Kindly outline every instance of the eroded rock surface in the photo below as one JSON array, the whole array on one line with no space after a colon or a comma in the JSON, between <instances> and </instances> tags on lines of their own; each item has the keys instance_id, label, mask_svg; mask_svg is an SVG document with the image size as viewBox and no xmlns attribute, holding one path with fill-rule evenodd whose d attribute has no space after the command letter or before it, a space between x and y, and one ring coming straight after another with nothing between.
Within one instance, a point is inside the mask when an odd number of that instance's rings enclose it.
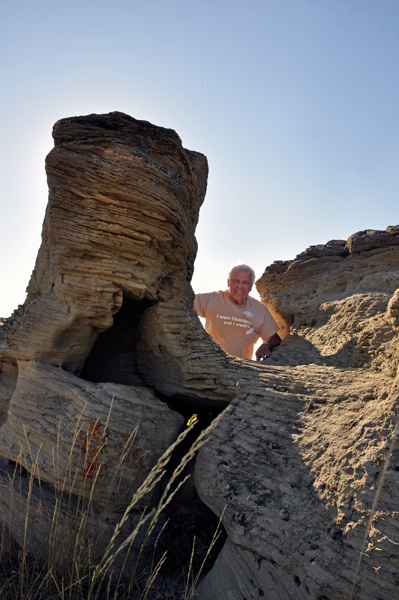
<instances>
[{"instance_id":1,"label":"eroded rock surface","mask_svg":"<svg viewBox=\"0 0 399 600\"><path fill-rule=\"evenodd\" d=\"M149 471L175 440L183 423L183 418L180 414L170 410L167 405L156 398L151 390L144 387L121 385L106 383L93 384L78 378L62 369L33 361L20 361L18 379L9 409L7 421L0 429L0 445L3 457L22 464L29 472L37 473L43 481L47 481L67 493L79 490L81 497L91 498L102 506L106 520L118 519L118 514L129 502L133 493L143 482ZM99 485L92 486L96 477ZM146 506L152 499L146 498ZM122 463L125 447L126 455ZM115 478L119 484L114 485Z\"/></svg>"},{"instance_id":2,"label":"eroded rock surface","mask_svg":"<svg viewBox=\"0 0 399 600\"><path fill-rule=\"evenodd\" d=\"M272 264L257 283L260 294L289 335L264 367L264 374L259 372L259 385L240 388L240 396L233 400L231 410L197 460L196 481L201 498L220 516L225 509L223 519L229 538L213 569L198 589L203 598L214 600L221 598L283 600L287 598L337 600L349 599L360 553L364 553L353 597L359 600L399 598L397 562L399 557L399 449L390 454L390 445L399 413L397 310L398 296L399 228L393 227L384 232L360 232L346 242L336 241L308 249L294 260ZM365 548L363 543L369 516L388 456L389 464Z\"/></svg>"},{"instance_id":3,"label":"eroded rock surface","mask_svg":"<svg viewBox=\"0 0 399 600\"><path fill-rule=\"evenodd\" d=\"M256 284L262 299L271 309L284 329L292 334L284 353L284 364L300 364L306 361L348 367L369 367L386 372L391 377L395 376L398 363L399 340L394 329L397 325L399 272L399 225L383 231L364 231L350 236L347 242L333 240L325 245L312 247L297 256L295 260L276 263L267 268ZM279 364L281 353L274 353L273 362Z\"/></svg>"},{"instance_id":4,"label":"eroded rock surface","mask_svg":"<svg viewBox=\"0 0 399 600\"><path fill-rule=\"evenodd\" d=\"M190 282L196 250L195 228L206 188L207 164L204 156L184 149L176 133L118 113L63 119L54 126L55 146L46 160L50 196L43 227L43 239L25 303L8 319L0 321L0 518L9 525L13 536L32 549L46 546L56 510L65 519L71 540L79 525L66 518L91 502L86 531L99 533L99 552L109 538L112 525L165 447L175 439L184 418L164 402L186 411L216 411L231 403L231 408L198 456L194 479L201 498L222 519L229 537L213 568L197 591L206 600L282 599L348 600L380 475L389 464L366 545L353 598L359 600L398 599L399 530L398 449L389 447L398 414L399 228L361 232L344 241L335 241L308 249L292 261L279 262L268 267L257 285L263 300L268 304L287 336L265 365L227 356L204 331L194 311ZM119 453L138 424L139 429L119 470ZM117 490L112 487L114 471L119 471ZM150 507L156 500L156 492L144 502ZM99 486L92 491L93 474Z\"/></svg>"},{"instance_id":5,"label":"eroded rock surface","mask_svg":"<svg viewBox=\"0 0 399 600\"><path fill-rule=\"evenodd\" d=\"M176 133L118 113L64 119L54 124L54 148L46 158L49 194L40 247L25 301L10 318L0 322L0 456L18 463L48 484L46 504L57 503L57 489L94 502L100 527L117 517L164 450L174 441L185 419L154 396L157 392L199 405L224 407L235 394L235 375L228 358L204 332L193 309L193 294L190 283L196 251L195 228L206 189L208 166L204 155L184 149ZM0 469L2 514L18 540L25 519L23 510L13 516L12 488L8 466ZM117 467L125 445L137 426L137 432L121 468ZM28 531L28 541L34 546L38 532ZM158 500L154 495L145 499L148 507ZM45 536L51 519L43 519ZM21 486L21 506L26 506Z\"/></svg>"}]
</instances>

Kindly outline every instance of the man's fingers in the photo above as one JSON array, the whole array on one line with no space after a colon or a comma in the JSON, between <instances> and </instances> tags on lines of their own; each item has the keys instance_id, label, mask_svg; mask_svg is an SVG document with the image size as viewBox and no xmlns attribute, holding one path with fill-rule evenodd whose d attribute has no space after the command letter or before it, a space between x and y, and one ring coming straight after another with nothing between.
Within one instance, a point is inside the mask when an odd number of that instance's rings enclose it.
<instances>
[{"instance_id":1,"label":"man's fingers","mask_svg":"<svg viewBox=\"0 0 399 600\"><path fill-rule=\"evenodd\" d=\"M257 362L258 361L265 360L271 356L271 352L263 352L256 355Z\"/></svg>"},{"instance_id":2,"label":"man's fingers","mask_svg":"<svg viewBox=\"0 0 399 600\"><path fill-rule=\"evenodd\" d=\"M256 354L256 360L259 361L264 360L270 357L271 355L271 351L267 343L264 343L257 349Z\"/></svg>"}]
</instances>

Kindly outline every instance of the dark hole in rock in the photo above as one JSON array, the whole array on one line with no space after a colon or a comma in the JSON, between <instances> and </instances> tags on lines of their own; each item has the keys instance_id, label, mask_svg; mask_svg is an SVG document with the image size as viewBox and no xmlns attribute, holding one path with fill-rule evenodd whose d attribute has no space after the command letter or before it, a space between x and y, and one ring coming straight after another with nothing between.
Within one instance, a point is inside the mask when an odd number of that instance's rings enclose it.
<instances>
[{"instance_id":1,"label":"dark hole in rock","mask_svg":"<svg viewBox=\"0 0 399 600\"><path fill-rule=\"evenodd\" d=\"M111 328L99 334L81 372L80 377L95 383L106 382L119 384L147 386L146 385L138 370L137 363L136 338L138 325L141 313L154 303L147 300L136 301L124 295L121 309L113 316L113 324Z\"/></svg>"},{"instance_id":2,"label":"dark hole in rock","mask_svg":"<svg viewBox=\"0 0 399 600\"><path fill-rule=\"evenodd\" d=\"M188 571L188 567L192 556L192 568L195 577L202 567L201 575L206 574L213 566L227 538L225 530L222 524L218 527L219 519L203 503L200 511L197 506L190 512L170 508L165 516L168 520L167 525L160 535L156 549L156 563L167 552L165 560L162 566L162 573L171 574L182 568Z\"/></svg>"},{"instance_id":3,"label":"dark hole in rock","mask_svg":"<svg viewBox=\"0 0 399 600\"><path fill-rule=\"evenodd\" d=\"M178 491L164 512L155 529L153 537L157 536L166 520L169 520L158 541L157 550L161 557L165 550L169 550L163 568L164 574L170 574L189 563L195 537L195 549L193 559L194 570L199 569L212 543L214 533L218 525L219 519L199 498L194 482L195 457L188 464L183 472L173 484L173 490L187 475L191 475ZM105 382L138 386L147 386L138 369L136 344L140 315L154 303L147 300L135 301L125 295L121 308L114 316L112 327L98 336L80 374L81 378L96 383ZM166 403L170 409L182 414L186 423L193 413L197 413L198 423L184 440L174 451L161 485L161 494L169 481L173 472L202 430L207 427L221 410L204 410L203 404L197 405L195 399L168 397L154 390L158 399ZM219 525L220 534L207 557L204 567L206 571L211 568L227 537L224 527ZM149 543L150 553L154 552ZM152 554L148 560L154 560Z\"/></svg>"},{"instance_id":4,"label":"dark hole in rock","mask_svg":"<svg viewBox=\"0 0 399 600\"><path fill-rule=\"evenodd\" d=\"M19 472L18 473L18 477L24 479L29 479L31 476L29 472L23 465L12 460L7 460L7 466L10 474L11 472L14 477L15 477L15 473Z\"/></svg>"},{"instance_id":5,"label":"dark hole in rock","mask_svg":"<svg viewBox=\"0 0 399 600\"><path fill-rule=\"evenodd\" d=\"M170 574L183 567L188 567L194 544L192 564L195 575L205 560L202 575L209 571L212 567L227 538L227 533L219 519L202 501L197 492L194 481L195 456L187 465L181 474L172 484L172 491L189 475L188 479L182 485L166 509L159 527L167 520L168 524L160 535L157 547L157 556L159 560L166 550L167 555L161 571L166 574ZM196 424L183 441L176 448L167 467L166 473L161 483L161 492L167 486L174 470L189 451L192 445L203 430L210 425L213 419L218 415L220 411L211 411L198 410ZM192 414L192 407L185 407L181 412L187 420ZM213 540L216 529L218 531L217 540Z\"/></svg>"},{"instance_id":6,"label":"dark hole in rock","mask_svg":"<svg viewBox=\"0 0 399 600\"><path fill-rule=\"evenodd\" d=\"M295 584L299 587L301 586L301 581L298 576L294 576L294 580Z\"/></svg>"}]
</instances>

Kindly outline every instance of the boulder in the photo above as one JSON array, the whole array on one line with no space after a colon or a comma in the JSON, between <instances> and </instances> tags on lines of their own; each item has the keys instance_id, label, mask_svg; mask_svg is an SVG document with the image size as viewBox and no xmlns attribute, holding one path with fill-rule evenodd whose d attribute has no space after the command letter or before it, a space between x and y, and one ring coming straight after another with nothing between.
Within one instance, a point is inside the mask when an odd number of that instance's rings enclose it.
<instances>
[{"instance_id":1,"label":"boulder","mask_svg":"<svg viewBox=\"0 0 399 600\"><path fill-rule=\"evenodd\" d=\"M284 364L297 364L305 361L340 366L373 368L387 372L391 377L395 376L398 363L398 338L394 329L397 321L397 290L399 283L399 227L388 227L385 232L374 231L362 232L350 236L347 243L333 240L324 246L313 247L298 255L295 260L270 265L256 284L263 302L269 306L286 333L291 332L284 354ZM272 362L278 365L282 353L275 352Z\"/></svg>"},{"instance_id":2,"label":"boulder","mask_svg":"<svg viewBox=\"0 0 399 600\"><path fill-rule=\"evenodd\" d=\"M144 387L102 383L94 384L79 378L59 367L55 367L33 361L19 361L18 366L19 371L17 383L9 408L6 422L0 429L0 444L2 456L21 465L32 473L68 494L74 493L98 503L102 508L104 518L108 521L118 519L118 515L127 505L153 466L175 440L184 422L183 417L155 397L153 391ZM147 496L145 505L154 503Z\"/></svg>"},{"instance_id":3,"label":"boulder","mask_svg":"<svg viewBox=\"0 0 399 600\"><path fill-rule=\"evenodd\" d=\"M17 360L33 360L61 367L79 376L86 367L94 371L92 352L104 355L104 339L98 336L114 325L113 316L126 304L117 327L130 330L130 340L117 350L131 364L141 360L139 377L166 395L211 400L224 407L234 395L234 375L228 376L229 363L225 355L204 331L193 309L193 294L190 284L197 247L194 233L206 189L208 166L204 155L184 149L176 133L116 112L108 114L64 119L55 124L53 134L55 145L45 161L49 187L49 200L43 225L42 242L27 292L27 299L3 325L0 336L0 360L15 365ZM132 374L111 373L121 383L131 383ZM101 375L112 381L103 370ZM4 398L3 412L8 407Z\"/></svg>"}]
</instances>

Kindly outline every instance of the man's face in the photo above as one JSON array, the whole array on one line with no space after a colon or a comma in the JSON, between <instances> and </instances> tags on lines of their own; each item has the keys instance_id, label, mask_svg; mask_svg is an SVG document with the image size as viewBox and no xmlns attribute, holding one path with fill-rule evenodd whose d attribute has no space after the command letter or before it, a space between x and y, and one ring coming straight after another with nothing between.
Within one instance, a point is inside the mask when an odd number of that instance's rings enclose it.
<instances>
[{"instance_id":1,"label":"man's face","mask_svg":"<svg viewBox=\"0 0 399 600\"><path fill-rule=\"evenodd\" d=\"M231 275L230 279L227 281L229 289L230 298L236 303L240 305L245 304L248 295L252 288L252 281L251 273L244 269L239 269L234 271Z\"/></svg>"}]
</instances>

